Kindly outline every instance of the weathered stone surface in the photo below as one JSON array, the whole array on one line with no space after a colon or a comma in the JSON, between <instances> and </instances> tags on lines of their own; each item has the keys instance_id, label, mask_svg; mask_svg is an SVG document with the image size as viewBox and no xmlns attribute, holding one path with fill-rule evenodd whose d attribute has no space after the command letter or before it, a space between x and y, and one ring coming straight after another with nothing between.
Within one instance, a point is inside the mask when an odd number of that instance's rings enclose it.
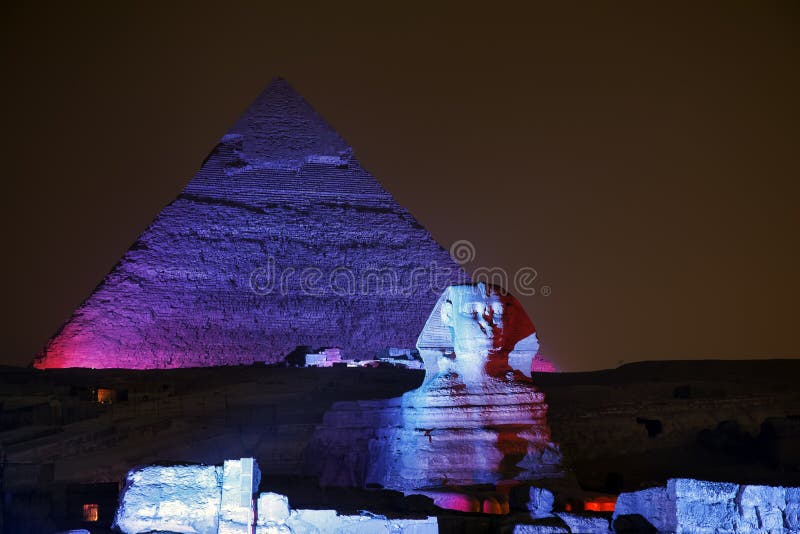
<instances>
[{"instance_id":1,"label":"weathered stone surface","mask_svg":"<svg viewBox=\"0 0 800 534\"><path fill-rule=\"evenodd\" d=\"M779 532L784 529L784 511L787 506L785 488L759 485L742 486L734 502L738 512L735 522L736 529L740 531L750 530L754 531L763 530Z\"/></svg>"},{"instance_id":2,"label":"weathered stone surface","mask_svg":"<svg viewBox=\"0 0 800 534\"><path fill-rule=\"evenodd\" d=\"M392 534L438 534L438 520L434 517L413 520L405 519L388 519L382 516L376 516L369 514L356 516L338 515L335 511L327 510L294 510L286 524L293 534L377 534L381 533Z\"/></svg>"},{"instance_id":3,"label":"weathered stone surface","mask_svg":"<svg viewBox=\"0 0 800 534\"><path fill-rule=\"evenodd\" d=\"M520 524L514 526L513 534L569 534L570 530L566 526L546 524Z\"/></svg>"},{"instance_id":4,"label":"weathered stone surface","mask_svg":"<svg viewBox=\"0 0 800 534\"><path fill-rule=\"evenodd\" d=\"M357 516L340 515L334 510L291 510L286 496L274 493L264 493L259 496L254 511L252 495L257 489L260 478L260 470L253 459L245 458L239 460L227 460L222 468L209 466L153 466L131 471L121 497L114 525L125 534L162 531L176 533L211 534L291 534L340 533L434 534L439 531L436 517L422 519L390 519L365 512Z\"/></svg>"},{"instance_id":5,"label":"weathered stone surface","mask_svg":"<svg viewBox=\"0 0 800 534\"><path fill-rule=\"evenodd\" d=\"M289 507L288 498L284 495L268 492L259 494L257 502L257 521L255 530L255 534L290 534L292 531L286 523L290 516L291 512Z\"/></svg>"},{"instance_id":6,"label":"weathered stone surface","mask_svg":"<svg viewBox=\"0 0 800 534\"><path fill-rule=\"evenodd\" d=\"M677 499L690 500L700 500L707 503L726 503L731 501L736 498L739 489L739 485L734 483L727 483L713 482L691 479L670 479L667 484L667 491Z\"/></svg>"},{"instance_id":7,"label":"weathered stone surface","mask_svg":"<svg viewBox=\"0 0 800 534\"><path fill-rule=\"evenodd\" d=\"M244 458L239 460L225 460L223 467L223 482L221 490L219 512L219 534L250 534L254 519L253 494L257 491L260 480L260 471L255 461L251 458Z\"/></svg>"},{"instance_id":8,"label":"weathered stone surface","mask_svg":"<svg viewBox=\"0 0 800 534\"><path fill-rule=\"evenodd\" d=\"M605 518L594 515L582 514L577 514L560 512L555 514L558 517L567 525L570 533L601 534L610 534L609 521Z\"/></svg>"},{"instance_id":9,"label":"weathered stone surface","mask_svg":"<svg viewBox=\"0 0 800 534\"><path fill-rule=\"evenodd\" d=\"M346 355L368 355L389 347L411 347L440 291L449 284L467 280L466 275L410 213L397 203L358 162L345 142L284 80L273 81L224 137L180 195L160 213L98 287L51 340L35 363L36 367L163 368L278 362L299 345L341 347Z\"/></svg>"},{"instance_id":10,"label":"weathered stone surface","mask_svg":"<svg viewBox=\"0 0 800 534\"><path fill-rule=\"evenodd\" d=\"M786 507L784 510L785 526L792 532L800 532L800 487L794 487L792 488L785 488L786 503Z\"/></svg>"},{"instance_id":11,"label":"weathered stone surface","mask_svg":"<svg viewBox=\"0 0 800 534\"><path fill-rule=\"evenodd\" d=\"M614 514L615 519L621 516L640 515L659 531L668 532L674 531L677 527L675 512L674 496L669 494L666 487L655 487L635 492L621 493L617 499Z\"/></svg>"},{"instance_id":12,"label":"weathered stone surface","mask_svg":"<svg viewBox=\"0 0 800 534\"><path fill-rule=\"evenodd\" d=\"M553 511L553 506L555 498L552 492L544 488L531 487L529 490L529 500L526 506L530 512L533 518L542 518L551 516Z\"/></svg>"},{"instance_id":13,"label":"weathered stone surface","mask_svg":"<svg viewBox=\"0 0 800 534\"><path fill-rule=\"evenodd\" d=\"M800 488L789 488L700 481L691 479L671 479L665 488L653 488L639 492L622 494L618 498L614 516L614 524L617 528L617 519L637 515L642 517L659 531L685 533L715 533L719 532L748 533L795 531L797 523L796 497Z\"/></svg>"},{"instance_id":14,"label":"weathered stone surface","mask_svg":"<svg viewBox=\"0 0 800 534\"><path fill-rule=\"evenodd\" d=\"M265 524L270 522L283 523L289 518L290 511L288 499L285 495L269 492L259 494L257 503L258 517L258 525Z\"/></svg>"},{"instance_id":15,"label":"weathered stone surface","mask_svg":"<svg viewBox=\"0 0 800 534\"><path fill-rule=\"evenodd\" d=\"M117 528L126 533L134 533L156 531L166 531L182 533L217 534L222 476L222 468L211 466L172 466L168 467L152 466L131 470L128 474L114 522Z\"/></svg>"}]
</instances>

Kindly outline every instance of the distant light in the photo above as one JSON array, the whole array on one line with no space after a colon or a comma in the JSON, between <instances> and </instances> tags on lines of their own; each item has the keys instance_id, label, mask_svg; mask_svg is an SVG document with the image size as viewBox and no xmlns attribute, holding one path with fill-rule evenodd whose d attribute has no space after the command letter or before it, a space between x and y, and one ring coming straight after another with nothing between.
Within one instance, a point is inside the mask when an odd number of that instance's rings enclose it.
<instances>
[{"instance_id":1,"label":"distant light","mask_svg":"<svg viewBox=\"0 0 800 534\"><path fill-rule=\"evenodd\" d=\"M113 400L113 393L114 393L112 389L104 388L97 388L97 402L104 404L111 404Z\"/></svg>"},{"instance_id":2,"label":"distant light","mask_svg":"<svg viewBox=\"0 0 800 534\"><path fill-rule=\"evenodd\" d=\"M97 522L99 518L99 504L83 504L83 520L87 522Z\"/></svg>"},{"instance_id":3,"label":"distant light","mask_svg":"<svg viewBox=\"0 0 800 534\"><path fill-rule=\"evenodd\" d=\"M601 512L613 512L615 509L616 497L596 497L598 498L584 500L584 511Z\"/></svg>"}]
</instances>

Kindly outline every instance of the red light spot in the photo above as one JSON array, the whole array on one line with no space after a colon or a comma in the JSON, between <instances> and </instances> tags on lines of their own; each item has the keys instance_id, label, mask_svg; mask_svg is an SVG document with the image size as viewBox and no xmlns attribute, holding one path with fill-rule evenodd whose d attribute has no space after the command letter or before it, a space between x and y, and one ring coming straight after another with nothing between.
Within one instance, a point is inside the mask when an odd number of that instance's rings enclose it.
<instances>
[{"instance_id":1,"label":"red light spot","mask_svg":"<svg viewBox=\"0 0 800 534\"><path fill-rule=\"evenodd\" d=\"M482 507L482 512L486 514L504 514L508 513L508 506L506 505L504 510L503 504L496 499L491 497L484 500Z\"/></svg>"},{"instance_id":2,"label":"red light spot","mask_svg":"<svg viewBox=\"0 0 800 534\"><path fill-rule=\"evenodd\" d=\"M83 504L83 520L89 522L94 522L98 521L99 517L99 504Z\"/></svg>"},{"instance_id":3,"label":"red light spot","mask_svg":"<svg viewBox=\"0 0 800 534\"><path fill-rule=\"evenodd\" d=\"M443 509L454 510L464 512L481 512L481 502L474 497L455 493L446 493L444 494L438 494L433 497L435 505Z\"/></svg>"},{"instance_id":4,"label":"red light spot","mask_svg":"<svg viewBox=\"0 0 800 534\"><path fill-rule=\"evenodd\" d=\"M596 498L584 500L584 511L601 512L613 512L615 509L616 497L598 497Z\"/></svg>"},{"instance_id":5,"label":"red light spot","mask_svg":"<svg viewBox=\"0 0 800 534\"><path fill-rule=\"evenodd\" d=\"M113 390L106 388L97 388L97 402L104 404L111 404L113 400Z\"/></svg>"}]
</instances>

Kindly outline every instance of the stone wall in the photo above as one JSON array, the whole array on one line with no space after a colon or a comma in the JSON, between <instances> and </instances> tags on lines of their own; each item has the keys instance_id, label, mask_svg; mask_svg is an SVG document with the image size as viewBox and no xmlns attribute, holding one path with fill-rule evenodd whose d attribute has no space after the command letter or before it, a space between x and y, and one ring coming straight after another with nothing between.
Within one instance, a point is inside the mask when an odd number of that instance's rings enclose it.
<instances>
[{"instance_id":1,"label":"stone wall","mask_svg":"<svg viewBox=\"0 0 800 534\"><path fill-rule=\"evenodd\" d=\"M391 519L366 512L354 516L340 515L334 510L291 510L286 496L270 492L260 494L255 502L252 495L257 492L261 472L252 457L238 460L226 460L222 468L213 466L151 466L132 470L128 475L115 520L115 527L126 534L156 531L201 534L273 534L366 533L384 532L418 534L434 534L439 531L436 517L420 519Z\"/></svg>"},{"instance_id":2,"label":"stone wall","mask_svg":"<svg viewBox=\"0 0 800 534\"><path fill-rule=\"evenodd\" d=\"M148 532L155 530L178 532L217 533L219 521L220 496L223 479L223 468L212 466L185 466L152 466L131 470L128 475L115 518L115 525L122 531L128 533Z\"/></svg>"},{"instance_id":3,"label":"stone wall","mask_svg":"<svg viewBox=\"0 0 800 534\"><path fill-rule=\"evenodd\" d=\"M710 482L691 479L670 479L665 487L658 487L631 493L623 493L618 498L613 518L614 526L618 533L642 527L642 519L661 532L690 533L694 534L721 533L800 532L800 488L786 488L778 486L742 485L732 483Z\"/></svg>"}]
</instances>

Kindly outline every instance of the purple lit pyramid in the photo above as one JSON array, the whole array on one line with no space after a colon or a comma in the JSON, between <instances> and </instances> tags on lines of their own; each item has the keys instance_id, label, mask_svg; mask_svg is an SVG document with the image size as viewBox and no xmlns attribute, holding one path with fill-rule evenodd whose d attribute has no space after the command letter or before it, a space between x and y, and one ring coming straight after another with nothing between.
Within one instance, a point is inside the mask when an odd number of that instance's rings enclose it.
<instances>
[{"instance_id":1,"label":"purple lit pyramid","mask_svg":"<svg viewBox=\"0 0 800 534\"><path fill-rule=\"evenodd\" d=\"M348 145L285 80L277 79L270 84L219 143L178 198L164 208L114 268L48 344L33 364L40 368L82 367L139 369L231 365L279 361L299 346L340 347L345 355L366 356L390 347L411 348L444 286L468 280L464 272L420 224L360 166Z\"/></svg>"}]
</instances>

